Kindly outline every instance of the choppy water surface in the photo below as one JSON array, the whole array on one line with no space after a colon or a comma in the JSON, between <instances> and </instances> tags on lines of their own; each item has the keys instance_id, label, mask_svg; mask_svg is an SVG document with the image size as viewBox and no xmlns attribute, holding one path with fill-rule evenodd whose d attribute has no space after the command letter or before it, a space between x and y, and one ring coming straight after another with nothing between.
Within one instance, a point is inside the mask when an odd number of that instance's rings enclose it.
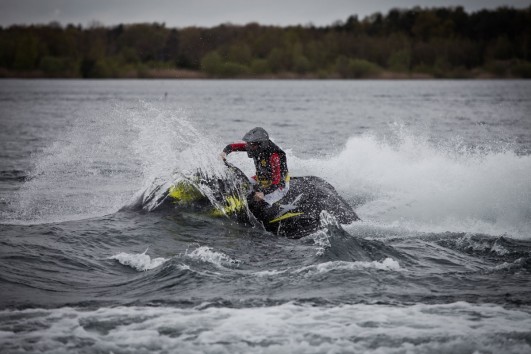
<instances>
[{"instance_id":1,"label":"choppy water surface","mask_svg":"<svg viewBox=\"0 0 531 354\"><path fill-rule=\"evenodd\" d=\"M3 81L0 87L0 351L4 353L34 352L129 353L205 352L396 353L530 353L531 344L531 81L250 81ZM354 208L363 221L344 226L326 219L321 230L296 241L191 210L147 211L140 207L142 194L199 168L215 175L224 169L217 156L226 143L239 139L250 127L265 126L275 142L287 151L291 175L314 175L327 179ZM253 165L245 156L232 154L229 160L250 173Z\"/></svg>"}]
</instances>

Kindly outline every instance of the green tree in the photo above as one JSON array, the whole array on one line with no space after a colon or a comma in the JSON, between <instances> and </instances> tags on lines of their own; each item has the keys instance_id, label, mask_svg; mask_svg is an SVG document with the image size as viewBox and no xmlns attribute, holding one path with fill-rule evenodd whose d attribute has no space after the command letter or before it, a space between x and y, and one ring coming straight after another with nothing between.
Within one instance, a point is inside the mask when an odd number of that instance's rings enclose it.
<instances>
[{"instance_id":1,"label":"green tree","mask_svg":"<svg viewBox=\"0 0 531 354\"><path fill-rule=\"evenodd\" d=\"M14 69L19 70L31 70L35 69L38 62L38 58L39 54L37 38L29 34L20 36L16 42L13 66Z\"/></svg>"},{"instance_id":2,"label":"green tree","mask_svg":"<svg viewBox=\"0 0 531 354\"><path fill-rule=\"evenodd\" d=\"M409 71L411 63L411 54L410 50L403 49L395 52L389 57L388 64L388 68L393 71L400 72L405 72Z\"/></svg>"},{"instance_id":3,"label":"green tree","mask_svg":"<svg viewBox=\"0 0 531 354\"><path fill-rule=\"evenodd\" d=\"M260 75L266 74L271 72L270 67L269 69L268 61L265 59L254 59L251 64L250 66L250 70L253 74Z\"/></svg>"},{"instance_id":4,"label":"green tree","mask_svg":"<svg viewBox=\"0 0 531 354\"><path fill-rule=\"evenodd\" d=\"M515 55L515 51L510 40L504 36L498 36L494 41L489 44L487 51L487 55L489 59L500 60L507 60L512 59Z\"/></svg>"},{"instance_id":5,"label":"green tree","mask_svg":"<svg viewBox=\"0 0 531 354\"><path fill-rule=\"evenodd\" d=\"M244 43L237 43L231 45L228 51L227 57L229 61L236 63L245 65L250 63L252 59L250 47Z\"/></svg>"},{"instance_id":6,"label":"green tree","mask_svg":"<svg viewBox=\"0 0 531 354\"><path fill-rule=\"evenodd\" d=\"M381 72L381 68L374 64L366 60L354 58L354 59L341 56L336 60L336 70L339 75L343 78L356 78L354 79L374 77Z\"/></svg>"},{"instance_id":7,"label":"green tree","mask_svg":"<svg viewBox=\"0 0 531 354\"><path fill-rule=\"evenodd\" d=\"M267 58L268 65L271 69L271 71L275 73L280 72L286 69L285 60L285 54L283 50L279 48L274 48L269 54Z\"/></svg>"},{"instance_id":8,"label":"green tree","mask_svg":"<svg viewBox=\"0 0 531 354\"><path fill-rule=\"evenodd\" d=\"M122 48L126 47L134 49L142 62L157 60L163 61L169 33L164 27L164 25L160 25L155 23L156 24L138 24L125 26L123 33L119 38L119 47Z\"/></svg>"},{"instance_id":9,"label":"green tree","mask_svg":"<svg viewBox=\"0 0 531 354\"><path fill-rule=\"evenodd\" d=\"M180 51L178 61L178 66L191 69L200 69L201 65L201 60L206 53L210 51L206 48L204 43L202 29L194 27L191 27L180 30Z\"/></svg>"},{"instance_id":10,"label":"green tree","mask_svg":"<svg viewBox=\"0 0 531 354\"><path fill-rule=\"evenodd\" d=\"M208 74L208 75L215 76L221 75L223 71L223 61L221 57L217 51L212 51L207 54L202 58L201 63L201 70Z\"/></svg>"},{"instance_id":11,"label":"green tree","mask_svg":"<svg viewBox=\"0 0 531 354\"><path fill-rule=\"evenodd\" d=\"M41 58L39 65L39 69L43 71L47 75L55 77L74 77L78 75L78 64L75 59L71 58L65 58L49 56Z\"/></svg>"}]
</instances>

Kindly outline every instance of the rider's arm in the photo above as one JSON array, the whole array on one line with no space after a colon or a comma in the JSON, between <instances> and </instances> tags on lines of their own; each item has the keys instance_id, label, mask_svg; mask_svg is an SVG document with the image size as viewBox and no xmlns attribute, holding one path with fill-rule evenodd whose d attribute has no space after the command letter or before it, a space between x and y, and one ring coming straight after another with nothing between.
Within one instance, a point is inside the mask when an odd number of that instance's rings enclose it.
<instances>
[{"instance_id":1,"label":"rider's arm","mask_svg":"<svg viewBox=\"0 0 531 354\"><path fill-rule=\"evenodd\" d=\"M234 151L246 151L247 149L247 144L244 142L236 142L238 143L233 143L228 145L223 149L223 153L228 154Z\"/></svg>"}]
</instances>

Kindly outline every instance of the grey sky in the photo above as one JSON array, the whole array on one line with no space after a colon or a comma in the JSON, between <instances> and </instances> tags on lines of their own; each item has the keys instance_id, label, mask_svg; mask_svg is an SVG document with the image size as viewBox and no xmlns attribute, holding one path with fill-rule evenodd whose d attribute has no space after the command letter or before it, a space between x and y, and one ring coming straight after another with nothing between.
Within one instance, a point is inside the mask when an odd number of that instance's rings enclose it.
<instances>
[{"instance_id":1,"label":"grey sky","mask_svg":"<svg viewBox=\"0 0 531 354\"><path fill-rule=\"evenodd\" d=\"M57 21L63 24L71 23L85 26L93 21L97 21L105 25L113 25L121 23L156 22L165 22L167 27L185 27L194 25L208 27L224 23L245 24L251 22L276 25L291 25L312 23L316 25L328 25L337 20L345 20L349 15L356 14L361 18L376 12L386 13L391 8L410 8L417 5L422 7L451 6L462 5L468 12L484 8L492 9L501 6L523 8L531 5L531 0L371 0L326 0L322 1L310 0L67 0L0 0L0 25L5 27L14 24L46 24L52 21Z\"/></svg>"}]
</instances>

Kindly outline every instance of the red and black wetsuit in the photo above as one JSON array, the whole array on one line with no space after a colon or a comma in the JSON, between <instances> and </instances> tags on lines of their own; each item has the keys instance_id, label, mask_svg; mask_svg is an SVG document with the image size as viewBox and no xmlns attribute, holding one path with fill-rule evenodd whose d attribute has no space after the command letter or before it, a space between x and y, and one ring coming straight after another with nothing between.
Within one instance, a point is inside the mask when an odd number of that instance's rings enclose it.
<instances>
[{"instance_id":1,"label":"red and black wetsuit","mask_svg":"<svg viewBox=\"0 0 531 354\"><path fill-rule=\"evenodd\" d=\"M255 152L249 148L248 144L244 142L235 143L227 145L223 151L224 153L228 154L234 151L247 151L249 156L253 158L256 170L256 176L252 176L259 183L259 190L265 194L271 193L278 189L283 189L289 181L288 169L287 166L286 155L282 149L272 142L268 141L263 144L260 149Z\"/></svg>"}]
</instances>

